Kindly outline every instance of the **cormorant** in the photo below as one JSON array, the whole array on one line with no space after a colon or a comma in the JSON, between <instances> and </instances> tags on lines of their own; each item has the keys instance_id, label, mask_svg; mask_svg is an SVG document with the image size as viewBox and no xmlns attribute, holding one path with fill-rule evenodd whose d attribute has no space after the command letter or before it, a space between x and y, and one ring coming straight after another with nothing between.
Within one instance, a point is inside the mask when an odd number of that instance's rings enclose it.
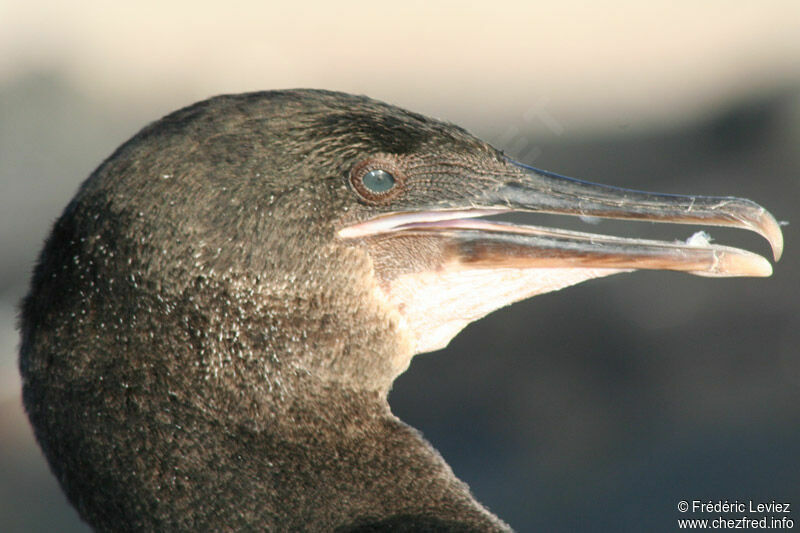
<instances>
[{"instance_id":1,"label":"cormorant","mask_svg":"<svg viewBox=\"0 0 800 533\"><path fill-rule=\"evenodd\" d=\"M649 194L570 179L522 165L458 127L359 96L317 90L288 90L216 97L179 110L143 129L108 158L84 183L55 224L41 254L21 311L23 399L37 438L61 486L84 520L98 530L206 531L259 529L276 531L506 531L509 527L477 502L436 451L418 433L392 415L386 393L414 355L445 346L466 324L506 304L592 278L635 269L671 269L709 276L768 276L771 263L758 255L696 239L688 243L647 241L504 223L481 218L514 210L742 227L766 236L777 260L783 247L780 228L769 213L750 200Z\"/></svg>"}]
</instances>

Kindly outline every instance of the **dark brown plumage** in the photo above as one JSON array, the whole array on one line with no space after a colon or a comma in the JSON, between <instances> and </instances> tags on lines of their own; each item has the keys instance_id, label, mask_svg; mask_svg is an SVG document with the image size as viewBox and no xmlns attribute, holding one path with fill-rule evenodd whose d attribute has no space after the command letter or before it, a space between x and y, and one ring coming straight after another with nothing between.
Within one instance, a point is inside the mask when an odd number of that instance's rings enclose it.
<instances>
[{"instance_id":1,"label":"dark brown plumage","mask_svg":"<svg viewBox=\"0 0 800 533\"><path fill-rule=\"evenodd\" d=\"M571 195L586 193L573 181L559 198L550 182L562 178L520 167L462 129L362 97L319 91L279 91L213 98L176 112L142 130L101 165L84 184L55 225L43 251L22 309L21 367L25 404L38 440L69 499L88 523L100 530L188 530L250 529L328 531L501 531L509 528L476 502L434 449L417 432L392 416L385 398L395 377L404 371L413 355L445 343L466 323L501 305L570 283L631 268L670 268L715 274L765 274L764 259L719 246L674 252L675 245L653 245L633 257L630 242L607 242L601 255L575 235L535 237L524 231L470 226L462 220L421 219L385 230L375 227L399 213L437 213L515 209L565 210ZM445 287L466 295L475 282L444 274L462 272L516 272L513 282L502 277L496 300L474 305L461 319L426 318L420 287ZM724 208L703 198L691 200L692 220L751 227L776 242L774 221L743 200ZM552 265L555 256L561 268L591 273L519 292L532 278L518 277ZM601 194L579 212L647 219L654 213L609 203ZM389 194L358 187L372 167L391 170L400 185ZM677 200L661 213L664 220L690 220ZM532 176L548 185L532 194ZM635 204L640 197L613 189ZM447 298L430 292L432 305Z\"/></svg>"}]
</instances>

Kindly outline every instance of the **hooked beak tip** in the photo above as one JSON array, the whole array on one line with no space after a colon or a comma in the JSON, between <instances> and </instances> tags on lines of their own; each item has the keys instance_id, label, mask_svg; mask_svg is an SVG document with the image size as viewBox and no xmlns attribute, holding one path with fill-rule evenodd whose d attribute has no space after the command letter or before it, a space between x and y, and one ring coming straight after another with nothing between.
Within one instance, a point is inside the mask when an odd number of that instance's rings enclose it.
<instances>
[{"instance_id":1,"label":"hooked beak tip","mask_svg":"<svg viewBox=\"0 0 800 533\"><path fill-rule=\"evenodd\" d=\"M764 210L758 221L757 227L757 231L768 240L772 249L774 260L779 261L783 252L783 237L780 224L775 219L768 211Z\"/></svg>"}]
</instances>

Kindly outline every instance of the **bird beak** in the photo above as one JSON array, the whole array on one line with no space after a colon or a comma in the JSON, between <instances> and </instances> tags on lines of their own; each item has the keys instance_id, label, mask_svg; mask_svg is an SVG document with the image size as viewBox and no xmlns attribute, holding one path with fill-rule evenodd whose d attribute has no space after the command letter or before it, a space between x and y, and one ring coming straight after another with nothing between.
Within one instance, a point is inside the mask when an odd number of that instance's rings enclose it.
<instances>
[{"instance_id":1,"label":"bird beak","mask_svg":"<svg viewBox=\"0 0 800 533\"><path fill-rule=\"evenodd\" d=\"M474 268L593 268L622 270L657 269L681 271L704 276L769 276L773 272L769 261L758 255L741 249L709 243L705 233L699 233L685 242L670 242L618 237L485 220L476 217L512 212L540 212L592 217L744 228L759 233L769 241L775 261L780 258L783 246L782 232L774 217L764 208L749 200L729 197L687 196L644 192L602 185L560 176L508 160L507 172L493 177L491 186L463 202L469 207L451 206L439 209L389 213L340 229L339 236L346 239L383 236L408 237L437 241L446 258Z\"/></svg>"},{"instance_id":2,"label":"bird beak","mask_svg":"<svg viewBox=\"0 0 800 533\"><path fill-rule=\"evenodd\" d=\"M783 242L780 226L767 210L748 200L726 197L683 196L647 193L584 182L532 168L508 160L501 169L458 188L461 199L436 198L436 205L398 212L385 213L339 229L339 238L365 245L384 300L395 308L410 338L411 353L423 353L444 347L464 326L494 310L519 300L595 278L638 269L660 269L681 271L704 276L769 276L773 272L769 260L745 250L710 243L703 232L682 243L610 236L485 220L477 217L513 212L541 212L595 217L739 227L757 232L770 242L775 260L781 256ZM463 198L465 190L479 191Z\"/></svg>"}]
</instances>

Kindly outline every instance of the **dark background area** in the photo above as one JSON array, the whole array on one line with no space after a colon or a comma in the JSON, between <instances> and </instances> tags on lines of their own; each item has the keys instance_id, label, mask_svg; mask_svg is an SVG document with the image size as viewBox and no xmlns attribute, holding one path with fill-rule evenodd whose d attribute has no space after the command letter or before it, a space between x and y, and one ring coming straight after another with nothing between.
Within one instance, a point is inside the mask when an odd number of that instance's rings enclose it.
<instances>
[{"instance_id":1,"label":"dark background area","mask_svg":"<svg viewBox=\"0 0 800 533\"><path fill-rule=\"evenodd\" d=\"M711 279L665 272L637 272L596 280L506 307L469 326L443 351L417 356L389 396L394 413L427 436L480 500L519 531L674 531L680 499L790 501L796 528L800 522L800 321L798 315L800 254L793 225L784 226L786 250L771 279ZM169 92L160 100L102 97L62 69L37 66L0 76L0 224L3 236L0 274L0 531L86 531L47 469L22 412L15 358L14 306L24 292L32 262L50 224L95 165L142 126L170 110L216 92L215 87ZM442 95L433 96L421 111L467 125L471 131L525 162L560 173L610 184L662 192L740 196L752 199L768 208L779 220L800 224L800 78L791 72L734 94L727 88L697 102L678 119L642 118L623 106L586 127L562 112L554 85L539 92L555 100L548 114L524 114L539 98L495 116L465 96L462 109L454 103L438 108ZM684 240L699 227L603 221L594 226L570 218L541 216L528 221L596 232ZM769 257L768 243L750 232L705 228L717 242L741 246ZM412 97L400 102L357 85L344 88L403 104L424 100L431 88L417 87ZM484 77L492 70L478 64L470 76ZM306 80L280 79L280 86L307 85Z\"/></svg>"}]
</instances>

